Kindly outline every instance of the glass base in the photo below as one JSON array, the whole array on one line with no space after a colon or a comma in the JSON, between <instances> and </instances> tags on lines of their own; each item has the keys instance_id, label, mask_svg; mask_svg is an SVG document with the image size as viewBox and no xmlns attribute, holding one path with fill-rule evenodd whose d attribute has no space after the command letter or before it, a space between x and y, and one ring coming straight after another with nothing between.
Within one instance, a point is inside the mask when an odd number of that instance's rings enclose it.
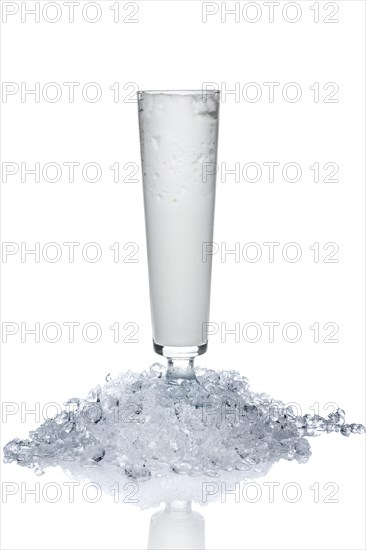
<instances>
[{"instance_id":1,"label":"glass base","mask_svg":"<svg viewBox=\"0 0 366 550\"><path fill-rule=\"evenodd\" d=\"M165 346L159 344L153 340L154 351L159 354L169 358L193 358L206 352L208 343L204 343L198 346L184 346L186 347L178 346Z\"/></svg>"},{"instance_id":2,"label":"glass base","mask_svg":"<svg viewBox=\"0 0 366 550\"><path fill-rule=\"evenodd\" d=\"M197 381L194 370L194 358L206 352L207 348L207 343L197 346L181 347L163 346L153 341L153 344L155 352L168 358L167 378L170 382L178 384L185 380L193 380Z\"/></svg>"},{"instance_id":3,"label":"glass base","mask_svg":"<svg viewBox=\"0 0 366 550\"><path fill-rule=\"evenodd\" d=\"M191 503L182 501L173 501L166 504L165 509L157 512L151 517L147 550L170 550L174 549L201 550L205 550L205 521L203 515L191 509Z\"/></svg>"}]
</instances>

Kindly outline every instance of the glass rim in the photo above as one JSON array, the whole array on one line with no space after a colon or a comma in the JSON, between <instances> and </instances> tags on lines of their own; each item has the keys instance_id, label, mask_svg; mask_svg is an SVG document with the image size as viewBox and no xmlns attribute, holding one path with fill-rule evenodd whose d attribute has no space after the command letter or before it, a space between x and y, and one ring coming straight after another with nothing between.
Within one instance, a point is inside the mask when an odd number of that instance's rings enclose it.
<instances>
[{"instance_id":1,"label":"glass rim","mask_svg":"<svg viewBox=\"0 0 366 550\"><path fill-rule=\"evenodd\" d=\"M138 90L138 95L147 94L156 95L160 94L161 95L209 95L220 94L220 90L216 89L212 90L201 90L197 89L195 90Z\"/></svg>"}]
</instances>

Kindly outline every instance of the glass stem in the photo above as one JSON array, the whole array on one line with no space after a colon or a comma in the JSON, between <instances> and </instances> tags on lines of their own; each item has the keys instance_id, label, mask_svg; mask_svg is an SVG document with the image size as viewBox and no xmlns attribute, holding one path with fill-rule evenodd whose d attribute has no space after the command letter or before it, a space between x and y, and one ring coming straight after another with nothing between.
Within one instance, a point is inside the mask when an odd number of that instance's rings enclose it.
<instances>
[{"instance_id":1,"label":"glass stem","mask_svg":"<svg viewBox=\"0 0 366 550\"><path fill-rule=\"evenodd\" d=\"M178 383L184 380L196 380L194 369L194 357L190 358L168 358L167 378L170 382L174 383Z\"/></svg>"},{"instance_id":2,"label":"glass stem","mask_svg":"<svg viewBox=\"0 0 366 550\"><path fill-rule=\"evenodd\" d=\"M175 500L168 503L166 503L165 509L165 513L177 516L178 517L184 517L192 513L191 501L183 501Z\"/></svg>"}]
</instances>

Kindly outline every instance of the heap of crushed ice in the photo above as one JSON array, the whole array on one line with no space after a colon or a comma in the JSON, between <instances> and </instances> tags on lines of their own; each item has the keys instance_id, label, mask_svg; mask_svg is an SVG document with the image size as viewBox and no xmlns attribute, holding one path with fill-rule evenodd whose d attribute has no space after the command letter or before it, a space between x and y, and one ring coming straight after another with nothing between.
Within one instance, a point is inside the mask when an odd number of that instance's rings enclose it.
<instances>
[{"instance_id":1,"label":"heap of crushed ice","mask_svg":"<svg viewBox=\"0 0 366 550\"><path fill-rule=\"evenodd\" d=\"M311 454L307 437L326 432L339 432L345 436L366 431L362 424L345 424L345 412L340 409L324 418L316 415L297 416L292 408L261 393L250 391L247 379L234 371L217 371L195 368L197 380L184 381L180 384L172 384L167 380L165 367L154 363L148 372L136 373L130 371L114 379L107 378L107 383L92 390L85 399L72 398L65 406L65 410L54 418L47 420L25 440L14 439L4 447L4 462L16 461L20 465L35 469L36 474L42 474L44 467L74 461L87 468L111 468L134 480L145 481L166 472L194 476L217 476L222 472L263 470L264 465L282 459L305 462Z\"/></svg>"}]
</instances>

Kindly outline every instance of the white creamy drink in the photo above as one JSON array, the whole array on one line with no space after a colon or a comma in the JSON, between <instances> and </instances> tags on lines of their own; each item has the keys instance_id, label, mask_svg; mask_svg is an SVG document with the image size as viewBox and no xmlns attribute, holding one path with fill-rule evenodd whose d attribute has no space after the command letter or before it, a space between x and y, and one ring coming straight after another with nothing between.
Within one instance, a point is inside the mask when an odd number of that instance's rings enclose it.
<instances>
[{"instance_id":1,"label":"white creamy drink","mask_svg":"<svg viewBox=\"0 0 366 550\"><path fill-rule=\"evenodd\" d=\"M203 260L203 243L212 243L213 235L215 192L215 169L218 133L219 92L139 92L139 117L144 197L153 335L155 347L164 346L183 348L195 346L205 348L204 324L209 318L210 287L211 281L211 256Z\"/></svg>"}]
</instances>

